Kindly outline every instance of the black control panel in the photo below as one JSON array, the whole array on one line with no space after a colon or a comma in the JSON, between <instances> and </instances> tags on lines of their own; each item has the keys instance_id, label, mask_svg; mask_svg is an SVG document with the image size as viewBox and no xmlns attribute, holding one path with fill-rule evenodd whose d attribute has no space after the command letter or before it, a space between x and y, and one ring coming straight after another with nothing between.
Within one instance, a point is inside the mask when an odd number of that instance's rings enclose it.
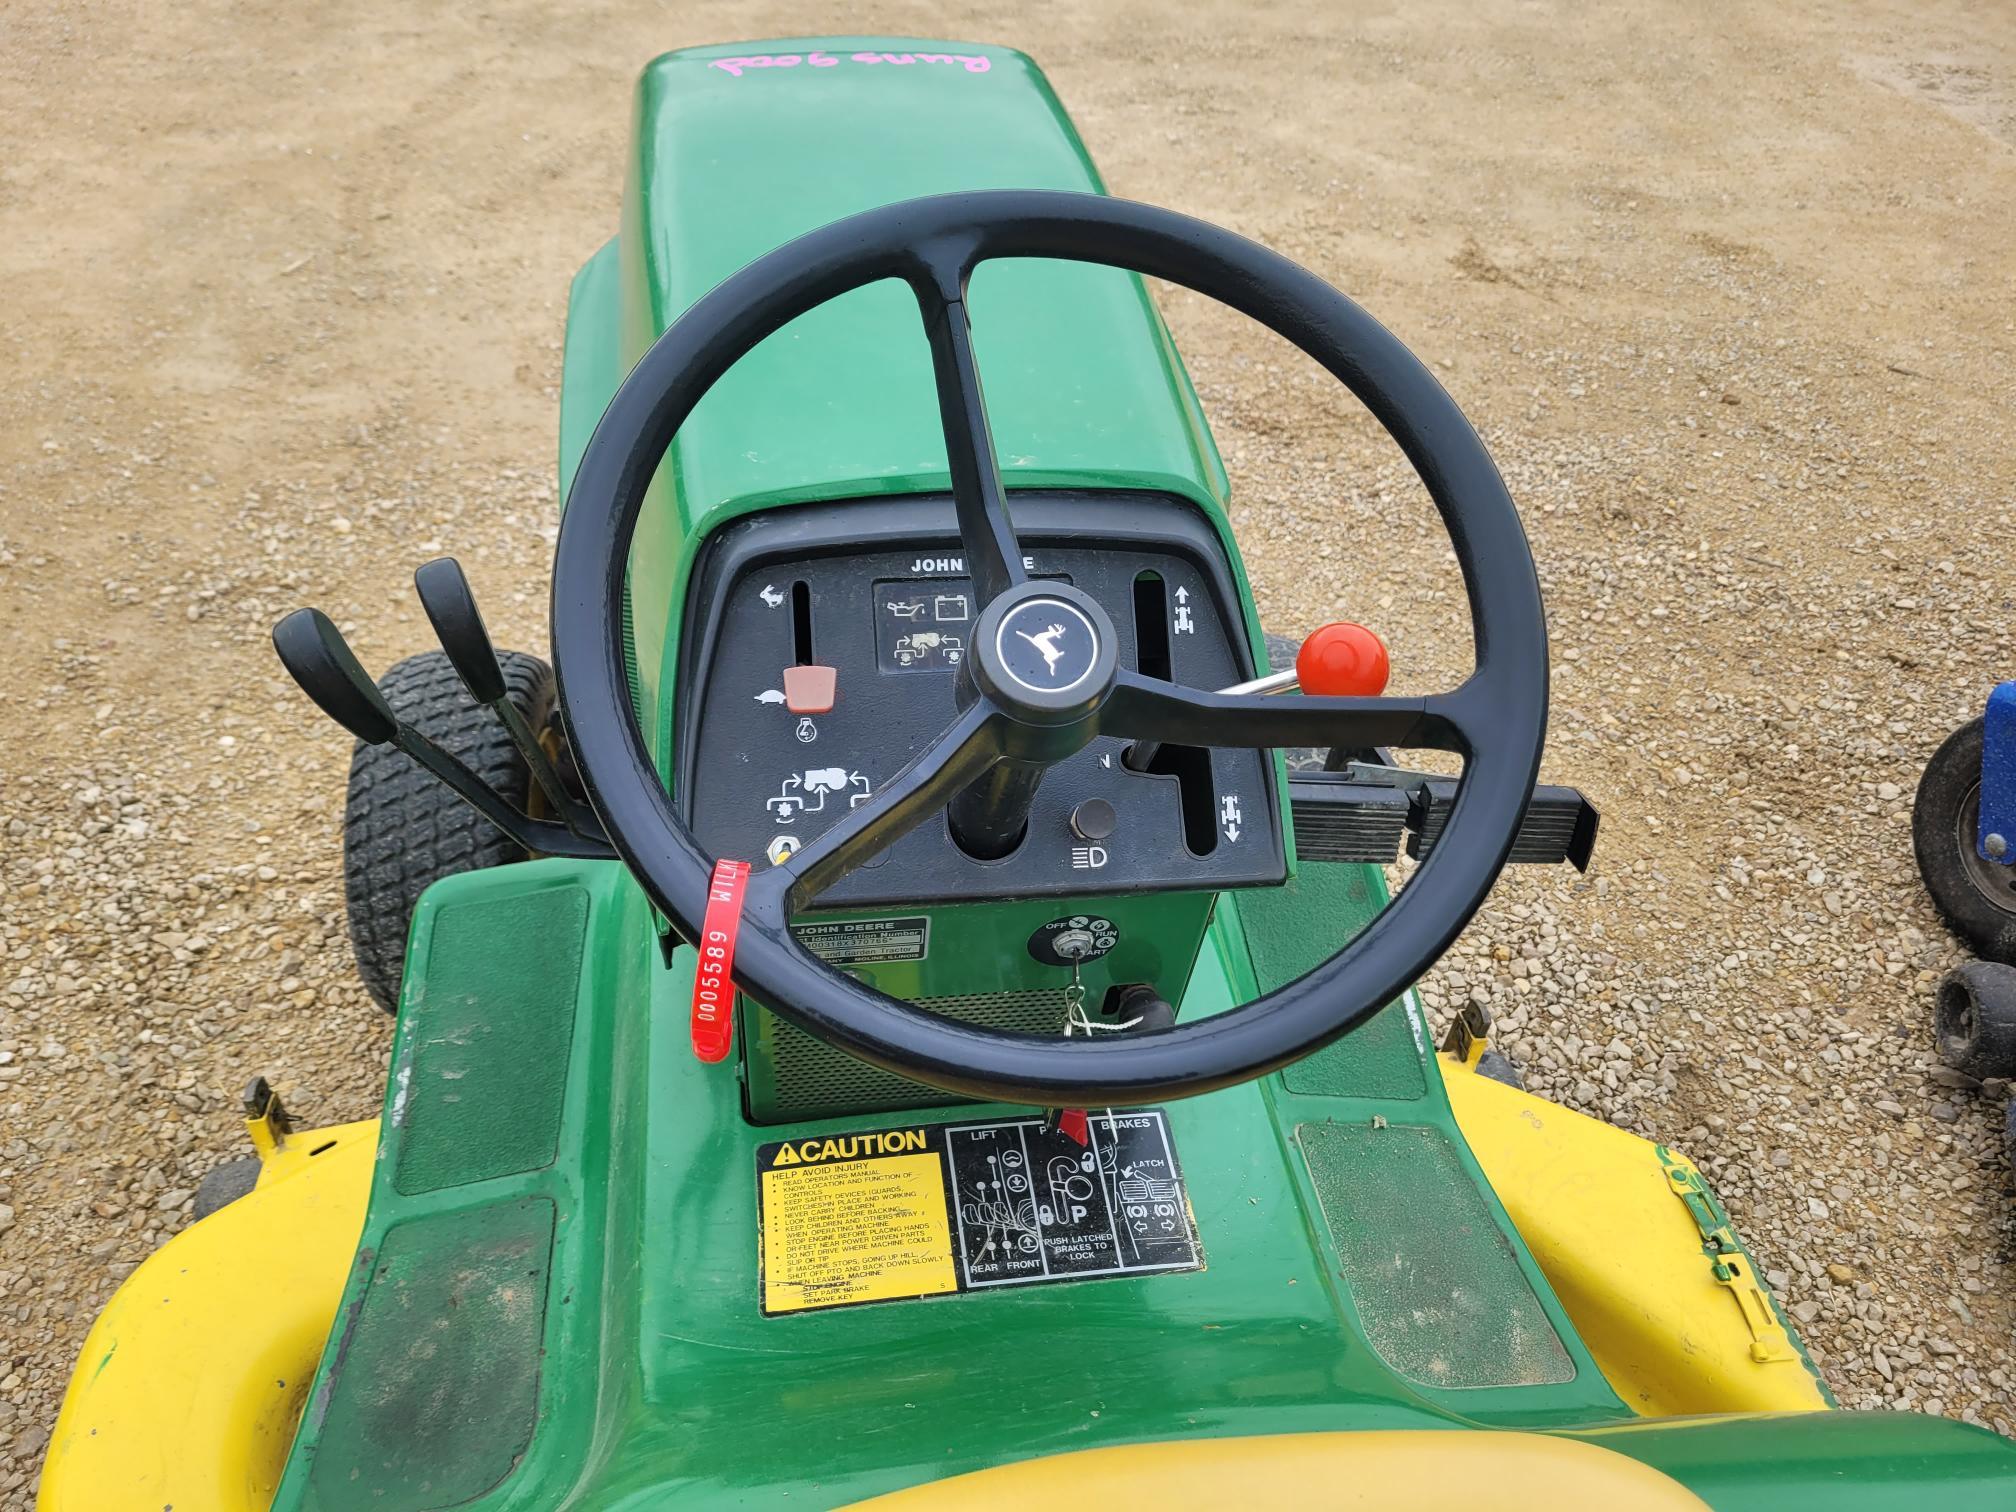
<instances>
[{"instance_id":1,"label":"black control panel","mask_svg":"<svg viewBox=\"0 0 2016 1512\"><path fill-rule=\"evenodd\" d=\"M770 510L718 532L694 576L678 701L677 795L702 846L762 867L782 859L874 794L953 720L956 683L979 609L956 538L950 500L913 498ZM1103 737L1044 773L1021 845L1000 860L976 860L957 847L941 813L827 891L814 907L828 909L988 898L1092 895L1138 889L1201 890L1280 883L1286 872L1273 763L1267 752L1163 746L1146 773L1127 769L1124 738ZM1224 688L1254 675L1230 570L1215 531L1191 505L1147 495L1017 494L1010 501L1029 574L1068 582L1098 600L1117 628L1121 666L1200 689ZM807 668L832 668L831 708L807 713L802 689L823 685Z\"/></svg>"}]
</instances>

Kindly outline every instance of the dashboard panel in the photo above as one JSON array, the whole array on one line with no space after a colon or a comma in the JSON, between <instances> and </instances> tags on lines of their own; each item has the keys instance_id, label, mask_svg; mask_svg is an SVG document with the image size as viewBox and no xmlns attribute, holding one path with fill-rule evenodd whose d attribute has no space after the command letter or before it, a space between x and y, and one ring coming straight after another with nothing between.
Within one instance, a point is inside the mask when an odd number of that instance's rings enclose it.
<instances>
[{"instance_id":1,"label":"dashboard panel","mask_svg":"<svg viewBox=\"0 0 2016 1512\"><path fill-rule=\"evenodd\" d=\"M676 795L699 842L714 855L747 859L760 871L868 800L955 717L956 684L978 612L947 498L907 498L771 509L725 527L710 539L692 579L676 723ZM1269 752L1164 747L1147 773L1127 769L1124 738L1103 737L1044 773L1021 845L1001 859L979 861L957 847L940 813L820 895L813 910L1279 884L1287 876L1274 763ZM1202 689L1222 688L1255 675L1231 572L1215 530L1195 508L1176 499L1138 493L1058 494L1016 490L1010 502L1028 573L1069 582L1100 601L1117 628L1121 666Z\"/></svg>"}]
</instances>

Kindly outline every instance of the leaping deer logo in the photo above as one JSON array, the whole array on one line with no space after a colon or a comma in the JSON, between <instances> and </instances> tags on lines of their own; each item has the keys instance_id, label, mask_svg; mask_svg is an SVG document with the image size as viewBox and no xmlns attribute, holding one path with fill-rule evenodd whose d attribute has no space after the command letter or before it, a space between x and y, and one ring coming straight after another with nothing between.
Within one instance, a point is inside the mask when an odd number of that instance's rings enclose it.
<instances>
[{"instance_id":1,"label":"leaping deer logo","mask_svg":"<svg viewBox=\"0 0 2016 1512\"><path fill-rule=\"evenodd\" d=\"M1042 631L1033 634L1025 631L1017 631L1018 636L1029 642L1044 657L1047 672L1054 675L1057 664L1064 653L1055 642L1064 632L1064 626L1053 622Z\"/></svg>"}]
</instances>

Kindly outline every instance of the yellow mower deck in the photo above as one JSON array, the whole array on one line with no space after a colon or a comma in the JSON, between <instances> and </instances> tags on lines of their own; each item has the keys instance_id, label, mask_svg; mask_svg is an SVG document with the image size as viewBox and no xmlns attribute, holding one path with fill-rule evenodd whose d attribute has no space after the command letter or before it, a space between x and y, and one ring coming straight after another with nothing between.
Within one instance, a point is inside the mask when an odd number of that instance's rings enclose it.
<instances>
[{"instance_id":1,"label":"yellow mower deck","mask_svg":"<svg viewBox=\"0 0 2016 1512\"><path fill-rule=\"evenodd\" d=\"M258 1512L269 1505L352 1264L369 1191L378 1120L289 1135L266 1156L256 1190L178 1235L134 1272L92 1329L51 1443L41 1505L49 1512L152 1505ZM1693 1173L1692 1164L1651 1142L1474 1073L1481 1040L1464 1060L1436 1057L1462 1132L1614 1390L1641 1416L1816 1411L1830 1405L1759 1288L1751 1299L1723 1280L1671 1172ZM1384 1433L1151 1445L1027 1464L888 1497L886 1505L1006 1505L1062 1484L1160 1486L1209 1505L1213 1487L1304 1487L1346 1466L1365 1493L1419 1482L1418 1434ZM1466 1505L1516 1472L1533 1471L1558 1506L1698 1507L1691 1493L1640 1464L1584 1446L1518 1434L1434 1445L1438 1505Z\"/></svg>"}]
</instances>

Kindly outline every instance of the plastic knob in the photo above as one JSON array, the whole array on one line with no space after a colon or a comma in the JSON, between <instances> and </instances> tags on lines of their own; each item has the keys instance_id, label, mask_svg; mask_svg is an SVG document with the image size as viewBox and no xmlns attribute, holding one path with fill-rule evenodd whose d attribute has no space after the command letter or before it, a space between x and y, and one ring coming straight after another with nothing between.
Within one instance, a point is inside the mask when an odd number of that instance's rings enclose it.
<instances>
[{"instance_id":1,"label":"plastic knob","mask_svg":"<svg viewBox=\"0 0 2016 1512\"><path fill-rule=\"evenodd\" d=\"M1082 800L1072 811L1069 818L1069 827L1078 838L1089 841L1105 840L1113 834L1117 826L1117 811L1109 801L1095 797Z\"/></svg>"},{"instance_id":2,"label":"plastic knob","mask_svg":"<svg viewBox=\"0 0 2016 1512\"><path fill-rule=\"evenodd\" d=\"M1352 622L1337 622L1317 628L1304 641L1295 660L1300 690L1311 695L1373 697L1385 691L1391 671L1387 649L1379 637L1367 628Z\"/></svg>"}]
</instances>

